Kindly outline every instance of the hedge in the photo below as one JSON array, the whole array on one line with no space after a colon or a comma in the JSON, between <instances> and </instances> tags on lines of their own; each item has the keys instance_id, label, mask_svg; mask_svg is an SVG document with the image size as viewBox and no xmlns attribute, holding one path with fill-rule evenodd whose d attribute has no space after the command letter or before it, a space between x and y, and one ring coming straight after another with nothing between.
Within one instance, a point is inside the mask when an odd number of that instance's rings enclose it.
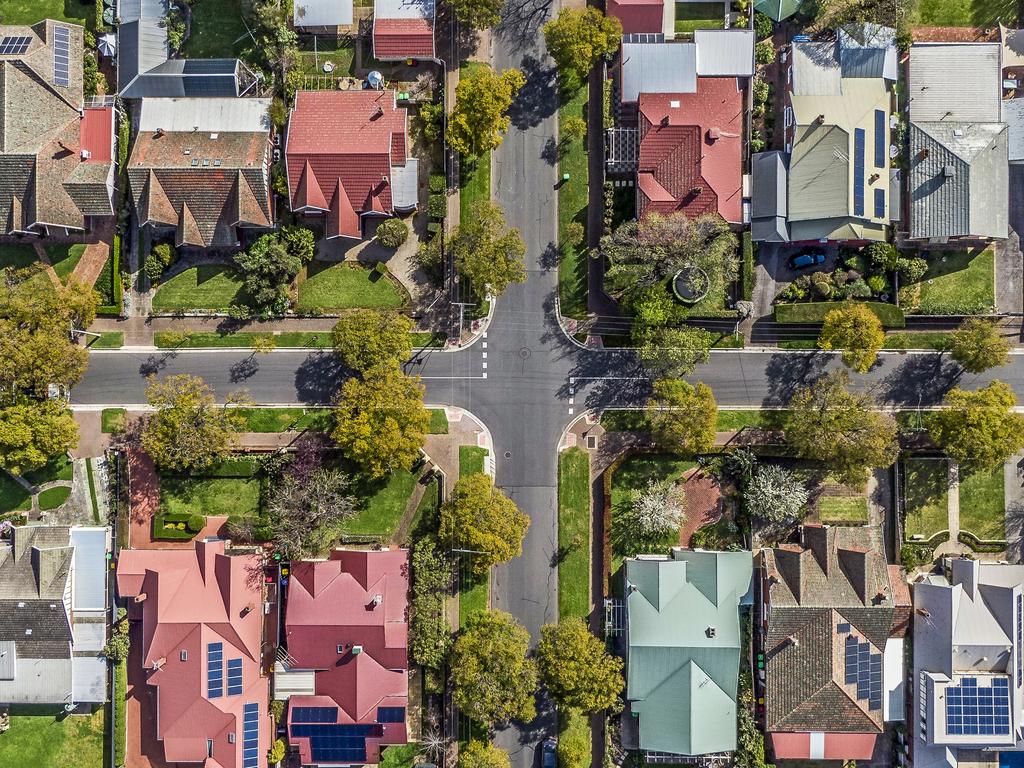
<instances>
[{"instance_id":1,"label":"hedge","mask_svg":"<svg viewBox=\"0 0 1024 768\"><path fill-rule=\"evenodd\" d=\"M97 315L109 315L120 316L122 313L123 287L120 270L121 236L115 233L113 240L112 254L103 268L96 282L102 286L102 281L109 279L109 291L97 289L103 299L109 299L110 303L97 307Z\"/></svg>"},{"instance_id":2,"label":"hedge","mask_svg":"<svg viewBox=\"0 0 1024 768\"><path fill-rule=\"evenodd\" d=\"M980 539L968 531L961 530L958 534L958 541L963 544L971 548L973 551L983 553L995 553L1005 551L1008 546L1008 542L1001 540L984 540Z\"/></svg>"},{"instance_id":3,"label":"hedge","mask_svg":"<svg viewBox=\"0 0 1024 768\"><path fill-rule=\"evenodd\" d=\"M775 306L775 321L781 323L823 323L828 312L840 308L848 302L810 302L812 303L782 304ZM873 312L886 328L905 328L905 317L903 311L898 307L892 304L880 302L866 302L861 303Z\"/></svg>"},{"instance_id":4,"label":"hedge","mask_svg":"<svg viewBox=\"0 0 1024 768\"><path fill-rule=\"evenodd\" d=\"M155 540L186 541L193 539L198 531L192 531L189 525L192 514L188 513L159 513L153 517L153 530L152 535ZM176 526L173 528L165 528L168 524ZM183 528L177 528L180 524Z\"/></svg>"},{"instance_id":5,"label":"hedge","mask_svg":"<svg viewBox=\"0 0 1024 768\"><path fill-rule=\"evenodd\" d=\"M903 543L913 546L927 546L933 548L944 542L949 540L951 532L947 529L936 533L928 539L910 540L904 538Z\"/></svg>"},{"instance_id":6,"label":"hedge","mask_svg":"<svg viewBox=\"0 0 1024 768\"><path fill-rule=\"evenodd\" d=\"M126 707L127 685L127 660L124 659L115 665L114 674L114 700L113 704L114 712L113 732L115 755L115 764L122 767L126 761Z\"/></svg>"},{"instance_id":7,"label":"hedge","mask_svg":"<svg viewBox=\"0 0 1024 768\"><path fill-rule=\"evenodd\" d=\"M742 297L744 301L751 301L755 284L755 265L754 252L751 233L748 231L743 233L742 240Z\"/></svg>"}]
</instances>

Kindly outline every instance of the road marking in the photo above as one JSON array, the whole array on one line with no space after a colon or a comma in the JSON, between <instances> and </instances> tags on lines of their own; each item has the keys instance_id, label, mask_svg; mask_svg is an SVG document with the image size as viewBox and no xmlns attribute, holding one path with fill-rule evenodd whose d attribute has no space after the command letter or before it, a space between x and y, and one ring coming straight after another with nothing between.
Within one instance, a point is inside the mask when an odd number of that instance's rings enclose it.
<instances>
[{"instance_id":1,"label":"road marking","mask_svg":"<svg viewBox=\"0 0 1024 768\"><path fill-rule=\"evenodd\" d=\"M483 380L484 379L487 379L487 374L485 371L482 375Z\"/></svg>"},{"instance_id":2,"label":"road marking","mask_svg":"<svg viewBox=\"0 0 1024 768\"><path fill-rule=\"evenodd\" d=\"M574 410L571 406L569 409L568 407L568 415L570 415L570 416L574 414Z\"/></svg>"},{"instance_id":3,"label":"road marking","mask_svg":"<svg viewBox=\"0 0 1024 768\"><path fill-rule=\"evenodd\" d=\"M485 341L483 341L482 344L483 349L487 349L487 342Z\"/></svg>"},{"instance_id":4,"label":"road marking","mask_svg":"<svg viewBox=\"0 0 1024 768\"><path fill-rule=\"evenodd\" d=\"M487 362L482 362L482 366L484 370L486 370L488 366Z\"/></svg>"},{"instance_id":5,"label":"road marking","mask_svg":"<svg viewBox=\"0 0 1024 768\"><path fill-rule=\"evenodd\" d=\"M569 405L574 405L574 397L570 396L568 401L569 403Z\"/></svg>"},{"instance_id":6,"label":"road marking","mask_svg":"<svg viewBox=\"0 0 1024 768\"><path fill-rule=\"evenodd\" d=\"M485 351L486 352L482 352L482 357L485 361L487 358L487 352Z\"/></svg>"}]
</instances>

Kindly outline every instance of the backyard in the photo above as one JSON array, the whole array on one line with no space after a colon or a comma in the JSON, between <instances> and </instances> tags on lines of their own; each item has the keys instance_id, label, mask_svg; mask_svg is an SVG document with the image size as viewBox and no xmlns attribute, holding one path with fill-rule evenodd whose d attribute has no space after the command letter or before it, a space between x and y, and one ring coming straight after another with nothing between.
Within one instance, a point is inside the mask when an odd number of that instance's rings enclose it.
<instances>
[{"instance_id":1,"label":"backyard","mask_svg":"<svg viewBox=\"0 0 1024 768\"><path fill-rule=\"evenodd\" d=\"M988 27L996 25L1000 21L1011 26L1015 26L1018 12L1018 4L1010 0L919 0L912 18L912 23L929 26L969 26Z\"/></svg>"},{"instance_id":2,"label":"backyard","mask_svg":"<svg viewBox=\"0 0 1024 768\"><path fill-rule=\"evenodd\" d=\"M233 58L239 56L247 45L252 45L244 23L239 0L202 0L190 4L192 18L190 34L181 51L183 56L189 58Z\"/></svg>"},{"instance_id":3,"label":"backyard","mask_svg":"<svg viewBox=\"0 0 1024 768\"><path fill-rule=\"evenodd\" d=\"M960 528L973 534L981 540L1003 540L1006 536L1005 527L1004 468L1000 467L994 472L981 471L961 476L959 493L960 503Z\"/></svg>"},{"instance_id":4,"label":"backyard","mask_svg":"<svg viewBox=\"0 0 1024 768\"><path fill-rule=\"evenodd\" d=\"M298 311L331 311L355 308L396 309L404 307L409 299L403 288L388 275L355 264L314 261L300 273L297 306Z\"/></svg>"},{"instance_id":5,"label":"backyard","mask_svg":"<svg viewBox=\"0 0 1024 768\"><path fill-rule=\"evenodd\" d=\"M581 448L570 448L559 455L558 504L558 573L559 619L584 618L589 614L590 546L590 471L589 454Z\"/></svg>"},{"instance_id":6,"label":"backyard","mask_svg":"<svg viewBox=\"0 0 1024 768\"><path fill-rule=\"evenodd\" d=\"M109 764L109 757L105 756L104 741L106 710L102 707L90 715L66 715L61 707L41 705L21 705L10 708L10 729L0 736L0 766L31 766L35 768L93 768Z\"/></svg>"},{"instance_id":7,"label":"backyard","mask_svg":"<svg viewBox=\"0 0 1024 768\"><path fill-rule=\"evenodd\" d=\"M937 533L948 529L948 465L945 459L916 458L903 461L904 479L904 503L906 515L905 528L905 539L909 541L917 535L927 540Z\"/></svg>"},{"instance_id":8,"label":"backyard","mask_svg":"<svg viewBox=\"0 0 1024 768\"><path fill-rule=\"evenodd\" d=\"M81 2L77 0L0 0L0 23L7 25L31 25L47 18L81 25L93 30L96 5L92 2Z\"/></svg>"},{"instance_id":9,"label":"backyard","mask_svg":"<svg viewBox=\"0 0 1024 768\"><path fill-rule=\"evenodd\" d=\"M161 480L160 496L162 509L168 514L187 514L196 513L209 516L226 516L234 518L255 517L259 515L261 482L256 476L239 477L175 476L166 474Z\"/></svg>"},{"instance_id":10,"label":"backyard","mask_svg":"<svg viewBox=\"0 0 1024 768\"><path fill-rule=\"evenodd\" d=\"M28 511L31 507L31 495L20 484L4 471L0 469L0 514Z\"/></svg>"},{"instance_id":11,"label":"backyard","mask_svg":"<svg viewBox=\"0 0 1024 768\"><path fill-rule=\"evenodd\" d=\"M297 68L304 73L312 75L317 74L329 74L335 76L352 74L353 70L355 54L355 47L352 39L320 35L305 35L300 40L300 49ZM330 73L325 73L322 66L329 61L333 68Z\"/></svg>"},{"instance_id":12,"label":"backyard","mask_svg":"<svg viewBox=\"0 0 1024 768\"><path fill-rule=\"evenodd\" d=\"M716 28L722 28L724 24L725 4L720 2L675 2L675 33L680 34L689 34L697 29Z\"/></svg>"},{"instance_id":13,"label":"backyard","mask_svg":"<svg viewBox=\"0 0 1024 768\"><path fill-rule=\"evenodd\" d=\"M154 311L201 310L215 310L226 311L231 304L247 304L248 298L243 288L241 274L232 267L225 265L203 265L189 268L163 282L154 294L152 303Z\"/></svg>"},{"instance_id":14,"label":"backyard","mask_svg":"<svg viewBox=\"0 0 1024 768\"><path fill-rule=\"evenodd\" d=\"M908 313L933 314L975 314L993 311L995 303L995 292L994 253L990 248L981 252L973 251L950 251L932 252L928 258L929 268L920 282L902 287L899 293L901 307Z\"/></svg>"},{"instance_id":15,"label":"backyard","mask_svg":"<svg viewBox=\"0 0 1024 768\"><path fill-rule=\"evenodd\" d=\"M574 221L586 227L588 195L588 163L585 138L571 138L564 129L567 119L573 117L585 119L587 112L587 87L580 87L572 97L561 104L559 111L559 149L558 220L560 249L559 270L559 291L562 315L583 319L586 314L587 266L585 235L583 242L573 242L568 226Z\"/></svg>"}]
</instances>

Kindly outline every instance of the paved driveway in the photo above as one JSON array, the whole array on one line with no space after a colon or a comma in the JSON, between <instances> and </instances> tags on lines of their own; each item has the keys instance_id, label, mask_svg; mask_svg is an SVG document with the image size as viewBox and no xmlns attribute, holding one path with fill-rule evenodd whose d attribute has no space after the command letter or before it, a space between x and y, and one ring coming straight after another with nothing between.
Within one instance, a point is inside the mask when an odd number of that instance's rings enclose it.
<instances>
[{"instance_id":1,"label":"paved driveway","mask_svg":"<svg viewBox=\"0 0 1024 768\"><path fill-rule=\"evenodd\" d=\"M1007 240L996 245L996 305L998 311L1016 314L1024 312L1024 258L1021 253L1020 236L1024 234L1024 165L1013 164L1009 165L1009 215L1010 235Z\"/></svg>"}]
</instances>

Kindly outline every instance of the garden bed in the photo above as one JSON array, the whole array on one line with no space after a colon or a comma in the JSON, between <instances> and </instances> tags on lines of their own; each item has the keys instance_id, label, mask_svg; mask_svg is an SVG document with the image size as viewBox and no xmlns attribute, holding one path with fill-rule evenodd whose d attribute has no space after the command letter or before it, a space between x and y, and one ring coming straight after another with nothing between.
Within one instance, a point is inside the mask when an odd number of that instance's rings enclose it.
<instances>
[{"instance_id":1,"label":"garden bed","mask_svg":"<svg viewBox=\"0 0 1024 768\"><path fill-rule=\"evenodd\" d=\"M154 540L180 541L187 541L192 539L201 531L202 527L197 530L188 525L193 515L188 513L161 513L154 515L152 535Z\"/></svg>"}]
</instances>

